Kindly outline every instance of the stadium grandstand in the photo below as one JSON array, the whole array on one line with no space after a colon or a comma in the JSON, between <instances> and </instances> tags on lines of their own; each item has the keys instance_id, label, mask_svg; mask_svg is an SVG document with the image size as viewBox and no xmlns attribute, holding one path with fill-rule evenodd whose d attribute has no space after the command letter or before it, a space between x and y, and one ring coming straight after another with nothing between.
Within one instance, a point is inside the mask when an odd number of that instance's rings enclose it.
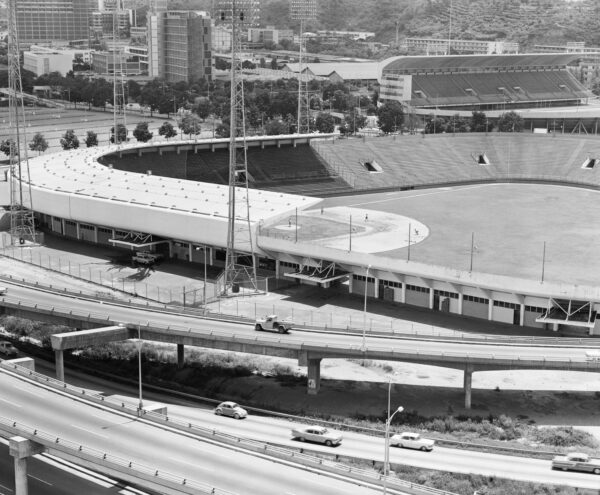
<instances>
[{"instance_id":1,"label":"stadium grandstand","mask_svg":"<svg viewBox=\"0 0 600 495\"><path fill-rule=\"evenodd\" d=\"M577 63L581 54L525 54L521 55L484 55L395 57L380 63L380 100L385 101L399 101L408 106L417 109L494 110L557 106L575 106L586 102L592 94L568 71L568 66Z\"/></svg>"}]
</instances>

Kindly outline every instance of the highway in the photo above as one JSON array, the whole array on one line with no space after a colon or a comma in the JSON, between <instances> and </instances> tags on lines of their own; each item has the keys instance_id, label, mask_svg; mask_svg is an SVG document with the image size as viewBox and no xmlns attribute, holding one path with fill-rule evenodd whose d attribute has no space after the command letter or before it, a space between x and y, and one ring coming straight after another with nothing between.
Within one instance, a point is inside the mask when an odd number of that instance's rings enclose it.
<instances>
[{"instance_id":1,"label":"highway","mask_svg":"<svg viewBox=\"0 0 600 495\"><path fill-rule=\"evenodd\" d=\"M311 444L303 444L291 439L290 430L295 423L284 419L250 414L247 419L239 421L214 415L212 406L202 405L192 405L187 401L176 401L153 392L145 394L145 404L160 402L168 405L168 413L170 417L234 435L279 445L307 450L379 461L383 460L384 446L383 438L351 432L343 432L344 440L341 446L332 448ZM423 452L404 449L390 448L390 462L430 469L493 476L531 482L566 485L583 488L597 488L600 482L597 476L590 474L556 471L550 470L550 461L477 452L437 446L432 452ZM76 382L78 386L103 392L106 396L121 402L137 404L136 391L124 386L115 387L113 383L96 378L88 378L83 374L70 371L77 377L70 382Z\"/></svg>"},{"instance_id":2,"label":"highway","mask_svg":"<svg viewBox=\"0 0 600 495\"><path fill-rule=\"evenodd\" d=\"M154 312L150 309L113 305L93 300L72 298L59 294L12 285L5 300L9 302L54 307L59 310L88 313L114 321L160 327L170 327L174 330L181 330L202 336L209 334L226 338L231 337L251 339L256 343L277 347L279 342L286 348L295 350L308 349L316 353L323 349L323 354L350 351L355 353L361 349L362 344L361 335L319 333L294 330L289 334L281 336L264 332L256 333L252 325L196 318L192 316ZM389 356L391 351L403 354L409 354L421 361L444 361L456 363L464 363L465 358L475 358L492 365L503 360L533 361L540 367L546 367L548 363L565 367L586 366L586 351L588 347L580 346L542 345L501 343L441 341L366 336L366 357ZM600 371L600 361L593 369ZM594 343L595 348L600 344Z\"/></svg>"},{"instance_id":3,"label":"highway","mask_svg":"<svg viewBox=\"0 0 600 495\"><path fill-rule=\"evenodd\" d=\"M28 483L30 493L34 495L80 495L84 493L88 495L143 495L151 493L128 486L123 483L52 457L44 455L37 455L28 461ZM9 455L8 442L0 438L0 495L14 495L14 459Z\"/></svg>"},{"instance_id":4,"label":"highway","mask_svg":"<svg viewBox=\"0 0 600 495\"><path fill-rule=\"evenodd\" d=\"M64 439L79 443L146 466L157 468L174 475L208 484L241 495L280 495L284 494L305 495L371 495L377 491L263 458L170 432L147 424L134 418L122 416L63 396L1 372L0 377L0 387L2 391L1 416L35 427Z\"/></svg>"}]
</instances>

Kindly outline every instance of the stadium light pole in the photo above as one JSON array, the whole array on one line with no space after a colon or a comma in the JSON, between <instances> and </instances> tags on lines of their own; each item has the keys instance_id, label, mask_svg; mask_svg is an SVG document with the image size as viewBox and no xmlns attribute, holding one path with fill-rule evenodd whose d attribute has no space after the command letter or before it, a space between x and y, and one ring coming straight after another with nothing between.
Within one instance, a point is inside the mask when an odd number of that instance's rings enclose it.
<instances>
[{"instance_id":1,"label":"stadium light pole","mask_svg":"<svg viewBox=\"0 0 600 495\"><path fill-rule=\"evenodd\" d=\"M362 346L362 350L365 351L366 349L366 333L367 311L367 300L368 284L368 280L369 270L371 269L371 265L368 265L366 269L365 281L364 294L363 319L363 325Z\"/></svg>"},{"instance_id":2,"label":"stadium light pole","mask_svg":"<svg viewBox=\"0 0 600 495\"><path fill-rule=\"evenodd\" d=\"M138 351L138 370L139 392L138 415L142 415L143 406L142 393L142 366L141 353L143 345L143 341L141 338L141 331L139 323L138 326L138 338L134 340Z\"/></svg>"},{"instance_id":3,"label":"stadium light pole","mask_svg":"<svg viewBox=\"0 0 600 495\"><path fill-rule=\"evenodd\" d=\"M403 412L404 408L400 405L390 416L391 392L391 378L388 382L388 393L387 412L387 416L385 432L385 441L384 462L383 485L383 494L386 495L387 493L387 478L389 471L389 435L390 425L393 418L397 413Z\"/></svg>"}]
</instances>

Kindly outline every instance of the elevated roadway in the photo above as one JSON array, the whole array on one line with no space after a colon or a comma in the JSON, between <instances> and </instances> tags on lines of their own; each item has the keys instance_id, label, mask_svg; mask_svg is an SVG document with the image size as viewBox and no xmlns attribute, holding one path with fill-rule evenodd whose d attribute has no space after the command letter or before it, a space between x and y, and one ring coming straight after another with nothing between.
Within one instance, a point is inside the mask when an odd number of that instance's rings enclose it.
<instances>
[{"instance_id":1,"label":"elevated roadway","mask_svg":"<svg viewBox=\"0 0 600 495\"><path fill-rule=\"evenodd\" d=\"M73 442L139 465L152 466L179 478L202 483L229 492L242 495L249 494L279 495L289 493L300 495L346 495L374 494L378 491L334 477L327 477L307 468L299 469L286 462L277 462L256 454L250 455L237 449L220 445L184 435L175 435L167 428L158 428L145 422L76 400L66 400L63 395L2 372L0 376L0 389L4 391L1 416L43 430L46 434L61 438L54 443Z\"/></svg>"},{"instance_id":2,"label":"elevated roadway","mask_svg":"<svg viewBox=\"0 0 600 495\"><path fill-rule=\"evenodd\" d=\"M129 331L128 336L122 332L116 337L107 337L106 341L140 337L145 340L165 342L178 345L178 355L183 359L183 346L188 345L297 359L300 365L308 366L308 393L317 393L320 385L320 363L322 359L343 358L405 361L464 370L465 407L470 408L472 373L476 371L512 369L549 369L600 372L600 361L587 360L586 351L592 347L600 348L600 343L592 339L583 340L580 345L571 341L562 345L560 339L542 340L537 344L518 342L479 340L460 341L454 340L425 340L399 337L389 338L379 336L329 332L309 332L298 329L285 336L254 331L253 325L237 321L223 321L173 312L157 311L145 307L109 304L91 299L67 297L63 294L36 290L15 285L10 288L10 296L0 300L0 306L5 314L60 323L81 328L97 328L126 323ZM88 341L85 337L67 334L53 338L53 346L57 354L57 363L62 364L64 350L96 344L98 340ZM59 368L59 378L63 376Z\"/></svg>"}]
</instances>

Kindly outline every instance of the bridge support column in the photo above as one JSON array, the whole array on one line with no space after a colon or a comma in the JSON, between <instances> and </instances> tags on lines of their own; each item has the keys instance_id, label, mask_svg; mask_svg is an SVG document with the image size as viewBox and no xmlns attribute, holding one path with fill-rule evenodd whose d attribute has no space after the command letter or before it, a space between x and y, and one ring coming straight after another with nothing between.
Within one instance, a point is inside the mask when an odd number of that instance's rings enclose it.
<instances>
[{"instance_id":1,"label":"bridge support column","mask_svg":"<svg viewBox=\"0 0 600 495\"><path fill-rule=\"evenodd\" d=\"M519 323L520 326L524 326L525 322L525 304L520 304Z\"/></svg>"},{"instance_id":2,"label":"bridge support column","mask_svg":"<svg viewBox=\"0 0 600 495\"><path fill-rule=\"evenodd\" d=\"M374 278L374 298L377 299L379 298L379 278L375 277Z\"/></svg>"},{"instance_id":3,"label":"bridge support column","mask_svg":"<svg viewBox=\"0 0 600 495\"><path fill-rule=\"evenodd\" d=\"M40 453L44 451L44 447L21 436L16 436L9 439L9 450L10 454L14 459L15 485L15 495L28 495L27 470L27 458Z\"/></svg>"},{"instance_id":4,"label":"bridge support column","mask_svg":"<svg viewBox=\"0 0 600 495\"><path fill-rule=\"evenodd\" d=\"M404 282L402 283L401 294L401 303L406 303L406 283Z\"/></svg>"},{"instance_id":5,"label":"bridge support column","mask_svg":"<svg viewBox=\"0 0 600 495\"><path fill-rule=\"evenodd\" d=\"M464 296L462 292L461 291L458 295L458 314L461 315L463 314L463 308Z\"/></svg>"},{"instance_id":6,"label":"bridge support column","mask_svg":"<svg viewBox=\"0 0 600 495\"><path fill-rule=\"evenodd\" d=\"M280 277L280 260L275 260L275 270L276 274L275 275L276 279L279 279Z\"/></svg>"},{"instance_id":7,"label":"bridge support column","mask_svg":"<svg viewBox=\"0 0 600 495\"><path fill-rule=\"evenodd\" d=\"M184 355L184 351L185 347L184 344L177 344L177 365L178 369L182 369L184 366L184 360L185 362Z\"/></svg>"},{"instance_id":8,"label":"bridge support column","mask_svg":"<svg viewBox=\"0 0 600 495\"><path fill-rule=\"evenodd\" d=\"M55 350L55 364L56 376L58 380L64 382L64 351L62 350Z\"/></svg>"},{"instance_id":9,"label":"bridge support column","mask_svg":"<svg viewBox=\"0 0 600 495\"><path fill-rule=\"evenodd\" d=\"M352 294L353 292L353 275L350 275L348 281L349 294Z\"/></svg>"},{"instance_id":10,"label":"bridge support column","mask_svg":"<svg viewBox=\"0 0 600 495\"><path fill-rule=\"evenodd\" d=\"M308 358L308 389L307 393L310 395L316 395L320 388L320 366L321 358Z\"/></svg>"},{"instance_id":11,"label":"bridge support column","mask_svg":"<svg viewBox=\"0 0 600 495\"><path fill-rule=\"evenodd\" d=\"M429 308L430 310L437 309L439 308L434 308L435 297L435 293L434 289L430 287L429 290Z\"/></svg>"},{"instance_id":12,"label":"bridge support column","mask_svg":"<svg viewBox=\"0 0 600 495\"><path fill-rule=\"evenodd\" d=\"M464 371L464 387L463 385L465 396L465 409L471 409L472 380L473 366L471 365L467 365Z\"/></svg>"},{"instance_id":13,"label":"bridge support column","mask_svg":"<svg viewBox=\"0 0 600 495\"><path fill-rule=\"evenodd\" d=\"M489 321L493 320L493 314L494 300L490 298L488 304L488 319Z\"/></svg>"}]
</instances>

